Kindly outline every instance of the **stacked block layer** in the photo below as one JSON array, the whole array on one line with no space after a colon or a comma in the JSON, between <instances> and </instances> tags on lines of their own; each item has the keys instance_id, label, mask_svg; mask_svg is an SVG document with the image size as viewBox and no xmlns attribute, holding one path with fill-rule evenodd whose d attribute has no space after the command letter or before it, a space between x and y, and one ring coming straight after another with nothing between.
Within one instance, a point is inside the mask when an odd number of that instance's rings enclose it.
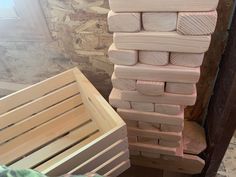
<instances>
[{"instance_id":1,"label":"stacked block layer","mask_svg":"<svg viewBox=\"0 0 236 177\"><path fill-rule=\"evenodd\" d=\"M216 8L219 0L197 0L181 0L174 2L170 0L110 0L110 4L111 10L108 15L108 21L109 31L114 32L113 39L113 43L109 49L109 59L115 65L112 77L113 90L110 95L109 100L111 105L116 108L121 117L125 120L128 126L129 146L132 155L155 158L168 157L183 157L183 145L184 111L185 107L194 105L196 101L197 95L196 84L200 77L200 68L203 62L204 54L209 48L211 40L211 35L215 30L217 19L217 15Z\"/></svg>"}]
</instances>

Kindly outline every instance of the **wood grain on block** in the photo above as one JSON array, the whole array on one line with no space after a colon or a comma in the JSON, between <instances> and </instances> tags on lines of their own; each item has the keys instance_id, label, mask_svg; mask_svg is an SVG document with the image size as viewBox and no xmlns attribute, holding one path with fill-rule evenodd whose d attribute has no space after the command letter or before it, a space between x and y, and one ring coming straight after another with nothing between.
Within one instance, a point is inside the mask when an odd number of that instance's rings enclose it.
<instances>
[{"instance_id":1,"label":"wood grain on block","mask_svg":"<svg viewBox=\"0 0 236 177\"><path fill-rule=\"evenodd\" d=\"M171 115L155 113L148 112L144 112L127 109L117 109L118 114L125 120L130 120L143 122L144 120L146 123L159 124L177 125L182 125L182 123L184 120L184 113L182 112L181 114L177 115Z\"/></svg>"},{"instance_id":2,"label":"wood grain on block","mask_svg":"<svg viewBox=\"0 0 236 177\"><path fill-rule=\"evenodd\" d=\"M209 12L181 12L178 14L177 31L178 32L185 35L208 35L213 33L215 29L217 21L217 11L211 11Z\"/></svg>"},{"instance_id":3,"label":"wood grain on block","mask_svg":"<svg viewBox=\"0 0 236 177\"><path fill-rule=\"evenodd\" d=\"M138 142L146 144L153 144L157 145L158 143L158 139L156 138L140 137L140 135L138 138Z\"/></svg>"},{"instance_id":4,"label":"wood grain on block","mask_svg":"<svg viewBox=\"0 0 236 177\"><path fill-rule=\"evenodd\" d=\"M182 125L173 125L161 124L160 130L164 132L182 132L184 127L184 121Z\"/></svg>"},{"instance_id":5,"label":"wood grain on block","mask_svg":"<svg viewBox=\"0 0 236 177\"><path fill-rule=\"evenodd\" d=\"M139 62L145 64L160 66L167 65L169 62L169 52L152 51L139 51Z\"/></svg>"},{"instance_id":6,"label":"wood grain on block","mask_svg":"<svg viewBox=\"0 0 236 177\"><path fill-rule=\"evenodd\" d=\"M128 66L135 65L138 61L138 51L132 50L123 50L117 49L115 45L113 44L112 44L109 49L108 51L109 59L112 63L119 65L130 65Z\"/></svg>"},{"instance_id":7,"label":"wood grain on block","mask_svg":"<svg viewBox=\"0 0 236 177\"><path fill-rule=\"evenodd\" d=\"M116 76L120 78L131 79L140 80L166 82L171 82L190 83L197 83L200 77L200 68L188 68L180 66L169 65L163 66L155 66L143 64L137 64L133 66L131 66L115 65L114 72Z\"/></svg>"},{"instance_id":8,"label":"wood grain on block","mask_svg":"<svg viewBox=\"0 0 236 177\"><path fill-rule=\"evenodd\" d=\"M117 89L124 90L136 90L136 80L129 79L125 79L117 78L115 74L113 72L111 79L113 87Z\"/></svg>"},{"instance_id":9,"label":"wood grain on block","mask_svg":"<svg viewBox=\"0 0 236 177\"><path fill-rule=\"evenodd\" d=\"M112 32L136 32L141 30L141 14L139 13L116 13L112 11L111 10L108 14L108 23L109 31Z\"/></svg>"},{"instance_id":10,"label":"wood grain on block","mask_svg":"<svg viewBox=\"0 0 236 177\"><path fill-rule=\"evenodd\" d=\"M151 158L160 158L161 155L157 153L141 152L141 156Z\"/></svg>"},{"instance_id":11,"label":"wood grain on block","mask_svg":"<svg viewBox=\"0 0 236 177\"><path fill-rule=\"evenodd\" d=\"M148 112L154 112L154 104L152 103L136 102L131 102L131 108L134 110Z\"/></svg>"},{"instance_id":12,"label":"wood grain on block","mask_svg":"<svg viewBox=\"0 0 236 177\"><path fill-rule=\"evenodd\" d=\"M159 139L159 145L169 147L179 147L181 145L180 141L171 141Z\"/></svg>"},{"instance_id":13,"label":"wood grain on block","mask_svg":"<svg viewBox=\"0 0 236 177\"><path fill-rule=\"evenodd\" d=\"M204 53L184 53L172 52L170 55L170 63L174 65L189 67L200 67L202 65L204 57Z\"/></svg>"},{"instance_id":14,"label":"wood grain on block","mask_svg":"<svg viewBox=\"0 0 236 177\"><path fill-rule=\"evenodd\" d=\"M160 129L160 124L158 123L149 123L141 121L138 122L138 127L141 129L149 129L153 130Z\"/></svg>"},{"instance_id":15,"label":"wood grain on block","mask_svg":"<svg viewBox=\"0 0 236 177\"><path fill-rule=\"evenodd\" d=\"M155 96L164 94L165 84L164 82L151 81L147 81L139 80L136 82L136 90L144 95L148 95L153 96L153 95Z\"/></svg>"},{"instance_id":16,"label":"wood grain on block","mask_svg":"<svg viewBox=\"0 0 236 177\"><path fill-rule=\"evenodd\" d=\"M178 105L162 104L155 104L155 112L161 113L162 114L177 115L181 113L182 111L183 113L183 109L182 106Z\"/></svg>"},{"instance_id":17,"label":"wood grain on block","mask_svg":"<svg viewBox=\"0 0 236 177\"><path fill-rule=\"evenodd\" d=\"M198 53L202 53L207 51L209 47L211 39L211 36L186 36L179 34L176 32L151 32L141 31L143 32L133 33L114 33L113 38L113 40L117 48L121 49L142 50L147 50L168 51L177 52Z\"/></svg>"},{"instance_id":18,"label":"wood grain on block","mask_svg":"<svg viewBox=\"0 0 236 177\"><path fill-rule=\"evenodd\" d=\"M204 128L200 126L200 125L195 122L191 121L187 121L183 122L185 123L183 134L184 144L184 152L190 154L198 155L199 154L205 150L207 146L205 133Z\"/></svg>"},{"instance_id":19,"label":"wood grain on block","mask_svg":"<svg viewBox=\"0 0 236 177\"><path fill-rule=\"evenodd\" d=\"M109 96L109 102L113 107L126 109L130 109L131 107L130 102L122 100L121 98L121 94L120 90L113 88Z\"/></svg>"},{"instance_id":20,"label":"wood grain on block","mask_svg":"<svg viewBox=\"0 0 236 177\"><path fill-rule=\"evenodd\" d=\"M152 31L167 32L174 31L176 30L177 22L177 13L168 13L159 12L155 13L142 13L142 21L144 30L148 31Z\"/></svg>"},{"instance_id":21,"label":"wood grain on block","mask_svg":"<svg viewBox=\"0 0 236 177\"><path fill-rule=\"evenodd\" d=\"M218 0L197 0L199 1L193 0L180 0L176 1L170 0L128 0L130 1L124 0L109 0L110 7L113 11L118 12L153 12L158 11L167 12L174 11L172 12L181 11L208 11L215 10L218 4Z\"/></svg>"},{"instance_id":22,"label":"wood grain on block","mask_svg":"<svg viewBox=\"0 0 236 177\"><path fill-rule=\"evenodd\" d=\"M197 92L196 87L196 85L195 84L183 83L179 83L167 82L166 85L165 91L169 93L182 94L186 95L190 95Z\"/></svg>"},{"instance_id":23,"label":"wood grain on block","mask_svg":"<svg viewBox=\"0 0 236 177\"><path fill-rule=\"evenodd\" d=\"M191 106L195 104L197 96L197 94L195 93L191 95L176 94L168 93L164 93L163 95L157 96L147 96L142 94L137 91L120 91L122 100L126 101L139 102L143 101L144 102L154 103L161 104L171 104L178 105Z\"/></svg>"}]
</instances>

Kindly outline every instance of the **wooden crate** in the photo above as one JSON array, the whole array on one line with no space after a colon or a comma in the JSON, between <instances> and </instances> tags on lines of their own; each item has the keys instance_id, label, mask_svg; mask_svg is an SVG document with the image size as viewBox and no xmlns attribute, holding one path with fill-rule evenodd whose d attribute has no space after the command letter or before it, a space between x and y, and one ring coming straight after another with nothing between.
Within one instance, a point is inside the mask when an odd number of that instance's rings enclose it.
<instances>
[{"instance_id":1,"label":"wooden crate","mask_svg":"<svg viewBox=\"0 0 236 177\"><path fill-rule=\"evenodd\" d=\"M4 164L14 168L29 168L37 170L47 175L56 176L67 173L74 174L81 174L89 172L95 172L107 176L117 176L130 166L127 138L127 132L125 123L79 70L75 68L10 95L0 99L0 164Z\"/></svg>"}]
</instances>

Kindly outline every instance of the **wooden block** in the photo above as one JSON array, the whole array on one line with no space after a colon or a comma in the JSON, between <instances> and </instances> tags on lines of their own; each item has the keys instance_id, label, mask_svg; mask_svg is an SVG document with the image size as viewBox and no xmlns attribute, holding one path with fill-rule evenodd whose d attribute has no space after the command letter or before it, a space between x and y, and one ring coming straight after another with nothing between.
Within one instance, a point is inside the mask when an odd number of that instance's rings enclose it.
<instances>
[{"instance_id":1,"label":"wooden block","mask_svg":"<svg viewBox=\"0 0 236 177\"><path fill-rule=\"evenodd\" d=\"M160 129L160 124L158 123L149 123L145 122L141 121L143 122L139 121L138 123L138 127L141 129L153 130Z\"/></svg>"},{"instance_id":2,"label":"wooden block","mask_svg":"<svg viewBox=\"0 0 236 177\"><path fill-rule=\"evenodd\" d=\"M138 139L138 143L139 142L146 144L158 145L158 139L145 137L140 137L139 135Z\"/></svg>"},{"instance_id":3,"label":"wooden block","mask_svg":"<svg viewBox=\"0 0 236 177\"><path fill-rule=\"evenodd\" d=\"M179 147L181 145L180 141L171 141L159 139L159 145L169 147Z\"/></svg>"},{"instance_id":4,"label":"wooden block","mask_svg":"<svg viewBox=\"0 0 236 177\"><path fill-rule=\"evenodd\" d=\"M110 7L113 11L118 12L153 12L157 11L162 12L169 12L174 11L172 12L185 11L208 11L215 10L218 4L218 0L197 0L199 1L193 0L180 0L176 1L170 0L128 0L130 1L124 0L109 0Z\"/></svg>"},{"instance_id":5,"label":"wooden block","mask_svg":"<svg viewBox=\"0 0 236 177\"><path fill-rule=\"evenodd\" d=\"M142 94L141 94L137 91L120 91L122 100L126 101L139 102L143 101L144 102L151 103L164 104L168 104L190 106L194 105L196 101L197 95L196 93L189 95L178 94L164 93L163 95L157 96L146 96Z\"/></svg>"},{"instance_id":6,"label":"wooden block","mask_svg":"<svg viewBox=\"0 0 236 177\"><path fill-rule=\"evenodd\" d=\"M215 29L217 21L217 11L211 11L209 12L181 12L178 14L177 31L178 32L185 35L208 35L213 33Z\"/></svg>"},{"instance_id":7,"label":"wooden block","mask_svg":"<svg viewBox=\"0 0 236 177\"><path fill-rule=\"evenodd\" d=\"M131 107L130 102L122 100L121 97L121 93L118 89L114 89L113 87L111 94L110 92L109 101L109 102L113 107L126 109L130 109Z\"/></svg>"},{"instance_id":8,"label":"wooden block","mask_svg":"<svg viewBox=\"0 0 236 177\"><path fill-rule=\"evenodd\" d=\"M204 57L204 53L194 53L196 54L192 53L193 54L187 53L182 53L172 52L170 56L170 63L174 65L190 67L200 67L202 65Z\"/></svg>"},{"instance_id":9,"label":"wooden block","mask_svg":"<svg viewBox=\"0 0 236 177\"><path fill-rule=\"evenodd\" d=\"M161 124L160 130L164 132L182 132L184 128L184 121L182 125L173 125Z\"/></svg>"},{"instance_id":10,"label":"wooden block","mask_svg":"<svg viewBox=\"0 0 236 177\"><path fill-rule=\"evenodd\" d=\"M139 13L116 13L112 11L111 10L108 14L108 23L109 31L112 32L137 32L141 30L141 14Z\"/></svg>"},{"instance_id":11,"label":"wooden block","mask_svg":"<svg viewBox=\"0 0 236 177\"><path fill-rule=\"evenodd\" d=\"M164 82L149 81L145 81L139 80L136 82L136 90L144 95L148 95L152 96L152 95L156 96L164 94L165 84Z\"/></svg>"},{"instance_id":12,"label":"wooden block","mask_svg":"<svg viewBox=\"0 0 236 177\"><path fill-rule=\"evenodd\" d=\"M182 106L178 105L162 104L155 104L155 112L161 113L162 114L177 115L181 113L182 111L183 113L183 109Z\"/></svg>"},{"instance_id":13,"label":"wooden block","mask_svg":"<svg viewBox=\"0 0 236 177\"><path fill-rule=\"evenodd\" d=\"M182 123L184 120L184 113L182 112L181 114L177 115L171 115L155 113L148 112L144 112L127 109L117 109L118 114L125 120L129 120L138 121L142 122L145 121L145 123L159 124L178 125L182 125Z\"/></svg>"},{"instance_id":14,"label":"wooden block","mask_svg":"<svg viewBox=\"0 0 236 177\"><path fill-rule=\"evenodd\" d=\"M166 87L165 91L169 93L182 94L186 95L190 95L197 92L196 87L196 85L195 84L183 83L176 83L168 82L166 83Z\"/></svg>"},{"instance_id":15,"label":"wooden block","mask_svg":"<svg viewBox=\"0 0 236 177\"><path fill-rule=\"evenodd\" d=\"M142 13L142 21L144 29L144 30L148 31L152 31L167 32L174 31L176 30L177 22L177 13L167 13L159 12L157 13Z\"/></svg>"},{"instance_id":16,"label":"wooden block","mask_svg":"<svg viewBox=\"0 0 236 177\"><path fill-rule=\"evenodd\" d=\"M199 154L205 150L207 146L205 133L204 128L200 126L200 125L195 122L191 121L185 121L184 124L185 124L183 133L184 145L184 152L190 154L198 155Z\"/></svg>"},{"instance_id":17,"label":"wooden block","mask_svg":"<svg viewBox=\"0 0 236 177\"><path fill-rule=\"evenodd\" d=\"M130 155L135 156L140 156L140 151L133 150L129 150L130 154Z\"/></svg>"},{"instance_id":18,"label":"wooden block","mask_svg":"<svg viewBox=\"0 0 236 177\"><path fill-rule=\"evenodd\" d=\"M131 102L131 108L138 111L150 112L154 112L154 104L152 103L136 102Z\"/></svg>"},{"instance_id":19,"label":"wooden block","mask_svg":"<svg viewBox=\"0 0 236 177\"><path fill-rule=\"evenodd\" d=\"M156 66L141 64L137 64L133 66L131 66L115 65L114 72L117 77L127 79L144 80L149 81L170 82L191 83L197 83L200 77L200 68L189 68L178 66L171 65L161 66Z\"/></svg>"},{"instance_id":20,"label":"wooden block","mask_svg":"<svg viewBox=\"0 0 236 177\"><path fill-rule=\"evenodd\" d=\"M117 89L124 90L136 90L136 80L126 79L117 78L115 74L113 72L111 79L113 87Z\"/></svg>"},{"instance_id":21,"label":"wooden block","mask_svg":"<svg viewBox=\"0 0 236 177\"><path fill-rule=\"evenodd\" d=\"M128 142L137 142L138 141L138 137L136 136L128 136Z\"/></svg>"},{"instance_id":22,"label":"wooden block","mask_svg":"<svg viewBox=\"0 0 236 177\"><path fill-rule=\"evenodd\" d=\"M198 53L203 53L207 51L209 47L211 39L211 36L187 36L181 35L176 32L149 32L141 31L143 32L133 33L114 33L113 38L113 40L117 48L121 49L142 50L147 50L168 51L177 52Z\"/></svg>"},{"instance_id":23,"label":"wooden block","mask_svg":"<svg viewBox=\"0 0 236 177\"><path fill-rule=\"evenodd\" d=\"M139 51L139 62L145 64L160 66L167 65L169 62L169 52L152 51Z\"/></svg>"},{"instance_id":24,"label":"wooden block","mask_svg":"<svg viewBox=\"0 0 236 177\"><path fill-rule=\"evenodd\" d=\"M117 49L115 45L113 44L112 44L109 49L108 51L109 59L112 63L119 65L135 65L138 61L138 52L134 50L123 50Z\"/></svg>"},{"instance_id":25,"label":"wooden block","mask_svg":"<svg viewBox=\"0 0 236 177\"><path fill-rule=\"evenodd\" d=\"M141 152L141 156L149 158L160 158L160 154L156 153L145 152Z\"/></svg>"},{"instance_id":26,"label":"wooden block","mask_svg":"<svg viewBox=\"0 0 236 177\"><path fill-rule=\"evenodd\" d=\"M128 127L138 127L138 121L128 120L127 119L123 121L127 124Z\"/></svg>"}]
</instances>

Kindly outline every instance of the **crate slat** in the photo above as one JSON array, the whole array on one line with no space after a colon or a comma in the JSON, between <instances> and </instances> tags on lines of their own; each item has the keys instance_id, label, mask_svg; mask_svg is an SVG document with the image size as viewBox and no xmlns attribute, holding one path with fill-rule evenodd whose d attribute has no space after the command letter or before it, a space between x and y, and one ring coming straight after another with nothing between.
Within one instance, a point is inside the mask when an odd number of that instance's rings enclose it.
<instances>
[{"instance_id":1,"label":"crate slat","mask_svg":"<svg viewBox=\"0 0 236 177\"><path fill-rule=\"evenodd\" d=\"M120 164L114 168L104 175L104 176L115 177L122 173L123 172L130 167L130 161L128 160L126 161L125 161Z\"/></svg>"}]
</instances>

